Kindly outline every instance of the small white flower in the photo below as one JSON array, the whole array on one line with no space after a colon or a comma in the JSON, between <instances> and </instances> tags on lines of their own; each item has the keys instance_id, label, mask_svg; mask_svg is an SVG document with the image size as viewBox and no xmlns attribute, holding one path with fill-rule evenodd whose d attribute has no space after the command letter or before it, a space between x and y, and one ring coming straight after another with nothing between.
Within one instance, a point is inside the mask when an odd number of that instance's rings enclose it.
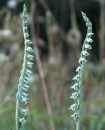
<instances>
[{"instance_id":1,"label":"small white flower","mask_svg":"<svg viewBox=\"0 0 105 130\"><path fill-rule=\"evenodd\" d=\"M32 42L28 39L29 40L25 40L25 43L28 44L32 44Z\"/></svg>"},{"instance_id":2,"label":"small white flower","mask_svg":"<svg viewBox=\"0 0 105 130\"><path fill-rule=\"evenodd\" d=\"M20 122L23 124L25 124L26 121L24 117L20 119Z\"/></svg>"},{"instance_id":3,"label":"small white flower","mask_svg":"<svg viewBox=\"0 0 105 130\"><path fill-rule=\"evenodd\" d=\"M79 62L80 65L82 65L87 62L87 60L83 58L80 58L78 62Z\"/></svg>"},{"instance_id":4,"label":"small white flower","mask_svg":"<svg viewBox=\"0 0 105 130\"><path fill-rule=\"evenodd\" d=\"M79 66L76 70L76 72L81 73L83 72L83 66Z\"/></svg>"},{"instance_id":5,"label":"small white flower","mask_svg":"<svg viewBox=\"0 0 105 130\"><path fill-rule=\"evenodd\" d=\"M24 33L24 37L26 38L30 35L28 33Z\"/></svg>"},{"instance_id":6,"label":"small white flower","mask_svg":"<svg viewBox=\"0 0 105 130\"><path fill-rule=\"evenodd\" d=\"M29 61L27 61L27 66L31 68L32 68L33 63Z\"/></svg>"},{"instance_id":7,"label":"small white flower","mask_svg":"<svg viewBox=\"0 0 105 130\"><path fill-rule=\"evenodd\" d=\"M28 102L27 100L29 99L21 95L21 102L24 102L25 106Z\"/></svg>"},{"instance_id":8,"label":"small white flower","mask_svg":"<svg viewBox=\"0 0 105 130\"><path fill-rule=\"evenodd\" d=\"M92 43L94 41L90 38L86 38L86 42Z\"/></svg>"},{"instance_id":9,"label":"small white flower","mask_svg":"<svg viewBox=\"0 0 105 130\"><path fill-rule=\"evenodd\" d=\"M24 78L24 82L27 84L29 80L29 79L30 78L25 76Z\"/></svg>"},{"instance_id":10,"label":"small white flower","mask_svg":"<svg viewBox=\"0 0 105 130\"><path fill-rule=\"evenodd\" d=\"M25 73L29 76L31 75L29 74L33 74L31 73L33 72L28 69L26 69Z\"/></svg>"},{"instance_id":11,"label":"small white flower","mask_svg":"<svg viewBox=\"0 0 105 130\"><path fill-rule=\"evenodd\" d=\"M32 52L33 52L33 50L30 46L29 48L28 46L27 51Z\"/></svg>"},{"instance_id":12,"label":"small white flower","mask_svg":"<svg viewBox=\"0 0 105 130\"><path fill-rule=\"evenodd\" d=\"M34 56L30 54L27 54L27 58L31 59L29 60L34 60Z\"/></svg>"},{"instance_id":13,"label":"small white flower","mask_svg":"<svg viewBox=\"0 0 105 130\"><path fill-rule=\"evenodd\" d=\"M22 86L23 90L27 91L30 86L29 86L25 84L23 84L23 88Z\"/></svg>"},{"instance_id":14,"label":"small white flower","mask_svg":"<svg viewBox=\"0 0 105 130\"><path fill-rule=\"evenodd\" d=\"M20 111L25 117L27 115L28 109L21 109Z\"/></svg>"},{"instance_id":15,"label":"small white flower","mask_svg":"<svg viewBox=\"0 0 105 130\"><path fill-rule=\"evenodd\" d=\"M82 54L85 56L91 55L86 51L82 51Z\"/></svg>"},{"instance_id":16,"label":"small white flower","mask_svg":"<svg viewBox=\"0 0 105 130\"><path fill-rule=\"evenodd\" d=\"M79 90L80 88L80 84L79 83L75 83L71 88L73 88L75 90Z\"/></svg>"},{"instance_id":17,"label":"small white flower","mask_svg":"<svg viewBox=\"0 0 105 130\"><path fill-rule=\"evenodd\" d=\"M25 98L29 95L24 92L22 92L22 96L24 96Z\"/></svg>"},{"instance_id":18,"label":"small white flower","mask_svg":"<svg viewBox=\"0 0 105 130\"><path fill-rule=\"evenodd\" d=\"M70 116L73 117L76 123L78 121L78 117L79 119L80 117L78 113L74 113L74 114Z\"/></svg>"},{"instance_id":19,"label":"small white flower","mask_svg":"<svg viewBox=\"0 0 105 130\"><path fill-rule=\"evenodd\" d=\"M91 45L85 44L85 48L88 49L92 49Z\"/></svg>"},{"instance_id":20,"label":"small white flower","mask_svg":"<svg viewBox=\"0 0 105 130\"><path fill-rule=\"evenodd\" d=\"M78 92L75 92L71 94L73 95L69 98L77 99L79 95L78 96Z\"/></svg>"},{"instance_id":21,"label":"small white flower","mask_svg":"<svg viewBox=\"0 0 105 130\"><path fill-rule=\"evenodd\" d=\"M72 79L75 80L80 81L81 80L81 76L82 75L78 74Z\"/></svg>"},{"instance_id":22,"label":"small white flower","mask_svg":"<svg viewBox=\"0 0 105 130\"><path fill-rule=\"evenodd\" d=\"M87 36L90 36L94 34L95 33L88 33Z\"/></svg>"},{"instance_id":23,"label":"small white flower","mask_svg":"<svg viewBox=\"0 0 105 130\"><path fill-rule=\"evenodd\" d=\"M78 105L76 103L70 106L72 107L68 108L72 110L72 111L76 111L78 109Z\"/></svg>"}]
</instances>

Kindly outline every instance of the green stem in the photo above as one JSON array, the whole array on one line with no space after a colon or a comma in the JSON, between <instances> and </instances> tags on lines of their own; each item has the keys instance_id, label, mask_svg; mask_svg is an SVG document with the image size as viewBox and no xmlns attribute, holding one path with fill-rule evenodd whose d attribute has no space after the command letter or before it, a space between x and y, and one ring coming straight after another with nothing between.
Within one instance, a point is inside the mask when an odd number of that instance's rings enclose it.
<instances>
[{"instance_id":1,"label":"green stem","mask_svg":"<svg viewBox=\"0 0 105 130\"><path fill-rule=\"evenodd\" d=\"M77 122L76 125L76 130L80 130L80 122Z\"/></svg>"}]
</instances>

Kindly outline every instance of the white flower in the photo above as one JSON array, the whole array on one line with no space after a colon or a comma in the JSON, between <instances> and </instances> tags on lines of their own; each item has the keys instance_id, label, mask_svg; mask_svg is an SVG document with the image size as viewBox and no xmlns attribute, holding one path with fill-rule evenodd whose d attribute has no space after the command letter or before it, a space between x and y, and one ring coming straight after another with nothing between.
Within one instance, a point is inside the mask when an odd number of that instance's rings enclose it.
<instances>
[{"instance_id":1,"label":"white flower","mask_svg":"<svg viewBox=\"0 0 105 130\"><path fill-rule=\"evenodd\" d=\"M87 62L87 60L83 58L80 58L78 62L80 62L78 63L82 65Z\"/></svg>"},{"instance_id":2,"label":"white flower","mask_svg":"<svg viewBox=\"0 0 105 130\"><path fill-rule=\"evenodd\" d=\"M78 109L78 105L76 103L70 106L72 107L68 108L72 110L72 111L76 111Z\"/></svg>"},{"instance_id":3,"label":"white flower","mask_svg":"<svg viewBox=\"0 0 105 130\"><path fill-rule=\"evenodd\" d=\"M82 51L82 54L85 56L91 55L86 51Z\"/></svg>"},{"instance_id":4,"label":"white flower","mask_svg":"<svg viewBox=\"0 0 105 130\"><path fill-rule=\"evenodd\" d=\"M20 119L20 122L23 124L25 124L26 121L24 117Z\"/></svg>"},{"instance_id":5,"label":"white flower","mask_svg":"<svg viewBox=\"0 0 105 130\"><path fill-rule=\"evenodd\" d=\"M22 86L23 90L27 91L30 86L29 86L25 84L23 84L23 88Z\"/></svg>"},{"instance_id":6,"label":"white flower","mask_svg":"<svg viewBox=\"0 0 105 130\"><path fill-rule=\"evenodd\" d=\"M74 114L70 116L73 117L76 123L78 120L78 118L80 118L80 115L78 113L74 113Z\"/></svg>"},{"instance_id":7,"label":"white flower","mask_svg":"<svg viewBox=\"0 0 105 130\"><path fill-rule=\"evenodd\" d=\"M28 44L32 44L32 42L28 39L29 40L25 40L25 43Z\"/></svg>"},{"instance_id":8,"label":"white flower","mask_svg":"<svg viewBox=\"0 0 105 130\"><path fill-rule=\"evenodd\" d=\"M77 99L79 95L78 96L78 92L75 92L71 94L73 95L69 98Z\"/></svg>"},{"instance_id":9,"label":"white flower","mask_svg":"<svg viewBox=\"0 0 105 130\"><path fill-rule=\"evenodd\" d=\"M27 58L31 59L29 60L34 60L34 56L30 54L27 54Z\"/></svg>"},{"instance_id":10,"label":"white flower","mask_svg":"<svg viewBox=\"0 0 105 130\"><path fill-rule=\"evenodd\" d=\"M79 66L76 70L76 72L81 73L83 72L83 66Z\"/></svg>"},{"instance_id":11,"label":"white flower","mask_svg":"<svg viewBox=\"0 0 105 130\"><path fill-rule=\"evenodd\" d=\"M25 117L27 114L28 109L21 109L20 111Z\"/></svg>"},{"instance_id":12,"label":"white flower","mask_svg":"<svg viewBox=\"0 0 105 130\"><path fill-rule=\"evenodd\" d=\"M92 49L91 45L85 44L85 48L88 49Z\"/></svg>"},{"instance_id":13,"label":"white flower","mask_svg":"<svg viewBox=\"0 0 105 130\"><path fill-rule=\"evenodd\" d=\"M27 66L31 68L32 68L33 63L29 61L27 61Z\"/></svg>"},{"instance_id":14,"label":"white flower","mask_svg":"<svg viewBox=\"0 0 105 130\"><path fill-rule=\"evenodd\" d=\"M25 106L28 102L27 100L29 99L23 96L21 96L21 102L24 102Z\"/></svg>"},{"instance_id":15,"label":"white flower","mask_svg":"<svg viewBox=\"0 0 105 130\"><path fill-rule=\"evenodd\" d=\"M27 97L29 95L24 92L22 92L22 96Z\"/></svg>"},{"instance_id":16,"label":"white flower","mask_svg":"<svg viewBox=\"0 0 105 130\"><path fill-rule=\"evenodd\" d=\"M94 34L95 33L88 33L87 36L90 36Z\"/></svg>"},{"instance_id":17,"label":"white flower","mask_svg":"<svg viewBox=\"0 0 105 130\"><path fill-rule=\"evenodd\" d=\"M75 83L71 88L76 89L74 90L79 90L80 88L80 84L79 83Z\"/></svg>"},{"instance_id":18,"label":"white flower","mask_svg":"<svg viewBox=\"0 0 105 130\"><path fill-rule=\"evenodd\" d=\"M86 42L91 43L94 41L90 38L86 38Z\"/></svg>"},{"instance_id":19,"label":"white flower","mask_svg":"<svg viewBox=\"0 0 105 130\"><path fill-rule=\"evenodd\" d=\"M30 46L29 48L28 46L27 51L32 52L33 52L33 50Z\"/></svg>"},{"instance_id":20,"label":"white flower","mask_svg":"<svg viewBox=\"0 0 105 130\"><path fill-rule=\"evenodd\" d=\"M74 80L80 81L81 79L81 75L77 74L73 79Z\"/></svg>"},{"instance_id":21,"label":"white flower","mask_svg":"<svg viewBox=\"0 0 105 130\"><path fill-rule=\"evenodd\" d=\"M25 73L29 76L31 75L29 74L33 74L31 73L33 72L28 69L26 69Z\"/></svg>"},{"instance_id":22,"label":"white flower","mask_svg":"<svg viewBox=\"0 0 105 130\"><path fill-rule=\"evenodd\" d=\"M26 38L30 35L28 33L24 33L24 37Z\"/></svg>"},{"instance_id":23,"label":"white flower","mask_svg":"<svg viewBox=\"0 0 105 130\"><path fill-rule=\"evenodd\" d=\"M24 78L24 82L27 84L29 80L29 79L30 78L25 76Z\"/></svg>"}]
</instances>

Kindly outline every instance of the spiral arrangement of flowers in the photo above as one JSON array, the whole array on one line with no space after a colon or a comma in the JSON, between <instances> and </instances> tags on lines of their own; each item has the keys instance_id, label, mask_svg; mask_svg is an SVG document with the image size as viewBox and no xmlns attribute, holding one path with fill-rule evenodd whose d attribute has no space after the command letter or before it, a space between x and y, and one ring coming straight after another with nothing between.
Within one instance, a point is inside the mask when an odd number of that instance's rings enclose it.
<instances>
[{"instance_id":1,"label":"spiral arrangement of flowers","mask_svg":"<svg viewBox=\"0 0 105 130\"><path fill-rule=\"evenodd\" d=\"M31 69L33 64L32 61L34 58L35 57L31 54L29 54L33 52L32 46L31 48L32 43L29 39L29 35L27 29L27 10L25 5L24 4L23 11L23 17L22 15L23 22L22 24L23 28L24 44L25 44L24 55L23 63L21 73L19 80L18 86L17 87L18 91L16 95L16 130L19 130L19 124L24 124L26 121L25 116L27 115L28 109L22 108L21 107L21 102L22 102L26 105L28 102L28 96L27 91L30 86L28 84L30 74L32 74L32 71L29 69Z\"/></svg>"},{"instance_id":2,"label":"spiral arrangement of flowers","mask_svg":"<svg viewBox=\"0 0 105 130\"><path fill-rule=\"evenodd\" d=\"M83 80L84 66L87 61L86 58L89 55L88 50L88 49L92 49L91 45L89 44L93 42L93 40L91 38L92 34L93 36L92 29L92 24L89 19L86 15L86 14L82 12L82 14L83 18L86 23L87 29L87 34L83 44L82 49L78 63L79 63L79 65L76 70L77 74L73 79L74 80L76 80L76 82L71 88L75 90L77 92L72 93L71 97L69 97L77 101L76 102L76 103L72 105L71 105L69 109L70 109L75 112L73 113L75 114L71 115L74 119L76 123L76 130L80 130L80 123L81 113L82 93L82 82Z\"/></svg>"}]
</instances>

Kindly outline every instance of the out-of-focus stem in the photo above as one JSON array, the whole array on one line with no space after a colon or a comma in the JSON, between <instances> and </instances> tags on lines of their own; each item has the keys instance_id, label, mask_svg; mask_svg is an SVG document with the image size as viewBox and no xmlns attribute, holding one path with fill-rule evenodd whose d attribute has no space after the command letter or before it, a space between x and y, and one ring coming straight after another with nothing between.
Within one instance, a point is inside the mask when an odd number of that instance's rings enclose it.
<instances>
[{"instance_id":1,"label":"out-of-focus stem","mask_svg":"<svg viewBox=\"0 0 105 130\"><path fill-rule=\"evenodd\" d=\"M73 0L69 0L70 6L70 10L71 14L70 21L72 25L72 28L76 28L77 29L76 14L75 11L75 6L74 2L76 1Z\"/></svg>"},{"instance_id":2,"label":"out-of-focus stem","mask_svg":"<svg viewBox=\"0 0 105 130\"><path fill-rule=\"evenodd\" d=\"M30 26L31 30L32 40L34 47L35 56L38 69L41 82L44 96L47 109L48 113L48 114L51 118L52 114L52 112L50 103L48 93L47 88L44 77L44 74L41 61L40 58L38 48L36 42L35 34L34 29L35 29L33 19L34 19L33 16L35 9L35 4L33 0L31 2L31 8L30 12L31 16L31 21ZM54 124L52 120L50 120L50 128L51 130L55 130Z\"/></svg>"},{"instance_id":3,"label":"out-of-focus stem","mask_svg":"<svg viewBox=\"0 0 105 130\"><path fill-rule=\"evenodd\" d=\"M99 36L100 48L99 53L100 51L100 59L102 62L104 57L105 59L105 4L104 0L100 0L101 13L100 16L100 29Z\"/></svg>"}]
</instances>

